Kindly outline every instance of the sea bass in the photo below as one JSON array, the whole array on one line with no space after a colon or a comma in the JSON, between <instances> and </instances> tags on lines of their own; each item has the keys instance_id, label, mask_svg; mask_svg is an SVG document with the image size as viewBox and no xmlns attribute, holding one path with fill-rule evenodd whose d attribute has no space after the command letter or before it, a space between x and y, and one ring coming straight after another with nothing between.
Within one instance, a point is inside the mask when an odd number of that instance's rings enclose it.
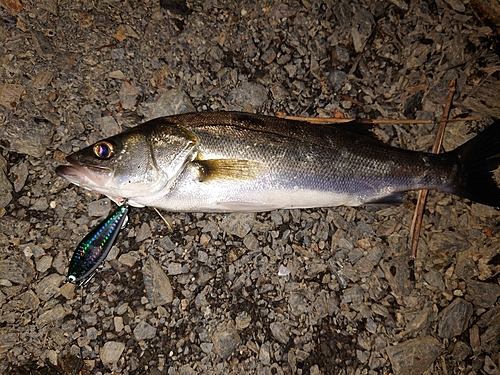
<instances>
[{"instance_id":1,"label":"sea bass","mask_svg":"<svg viewBox=\"0 0 500 375\"><path fill-rule=\"evenodd\" d=\"M370 136L358 134L352 125L319 125L306 122L237 112L199 112L158 118L101 141L68 156L69 165L57 167L56 173L77 185L106 195L118 203L126 199L131 206L149 206L176 212L254 212L288 208L329 207L343 205L355 206L380 203L396 202L401 192L418 189L435 189L453 194L495 207L500 207L500 188L494 174L500 163L500 121L495 122L483 132L455 150L438 155L400 149L383 144Z\"/></svg>"}]
</instances>

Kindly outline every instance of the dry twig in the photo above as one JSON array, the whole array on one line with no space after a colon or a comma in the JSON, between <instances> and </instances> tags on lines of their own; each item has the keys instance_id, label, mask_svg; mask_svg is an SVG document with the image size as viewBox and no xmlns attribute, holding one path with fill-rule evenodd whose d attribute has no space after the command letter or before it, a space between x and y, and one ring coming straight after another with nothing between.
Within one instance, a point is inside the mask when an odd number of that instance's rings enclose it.
<instances>
[{"instance_id":1,"label":"dry twig","mask_svg":"<svg viewBox=\"0 0 500 375\"><path fill-rule=\"evenodd\" d=\"M410 231L412 239L411 248L411 257L415 258L417 254L418 241L419 239L422 223L424 209L428 190L425 189L420 191L412 222L411 230ZM439 154L447 122L449 122L448 118L453 96L456 88L456 79L454 79L450 82L449 91L445 105L445 106L436 137L432 150L432 153Z\"/></svg>"},{"instance_id":2,"label":"dry twig","mask_svg":"<svg viewBox=\"0 0 500 375\"><path fill-rule=\"evenodd\" d=\"M449 122L472 121L481 119L481 117L471 117L455 119L427 120L417 120L409 119L405 120L397 119L365 119L343 118L336 118L330 117L324 118L312 117L290 116L280 112L276 112L276 117L294 120L306 121L312 123L325 123L334 124L354 122L358 123L369 124L433 124L445 122L445 123Z\"/></svg>"}]
</instances>

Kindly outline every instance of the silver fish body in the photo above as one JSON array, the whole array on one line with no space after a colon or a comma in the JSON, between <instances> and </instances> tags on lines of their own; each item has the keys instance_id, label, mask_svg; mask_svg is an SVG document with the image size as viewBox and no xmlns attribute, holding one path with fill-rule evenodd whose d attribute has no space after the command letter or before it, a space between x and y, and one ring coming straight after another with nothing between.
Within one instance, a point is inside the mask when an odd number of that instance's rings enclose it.
<instances>
[{"instance_id":1,"label":"silver fish body","mask_svg":"<svg viewBox=\"0 0 500 375\"><path fill-rule=\"evenodd\" d=\"M356 206L371 203L390 201L400 192L422 188L439 190L459 195L493 206L500 206L500 192L492 174L500 162L500 124L491 125L485 132L454 151L438 155L395 148L382 144L371 137L349 131L349 125L338 126L320 125L251 114L232 112L213 112L209 113L192 113L155 119L72 154L67 159L71 165L57 167L57 173L75 184L104 194L119 202L126 198L129 204L137 206L151 206L171 211L210 212L254 212L285 208L328 207L342 205Z\"/></svg>"}]
</instances>

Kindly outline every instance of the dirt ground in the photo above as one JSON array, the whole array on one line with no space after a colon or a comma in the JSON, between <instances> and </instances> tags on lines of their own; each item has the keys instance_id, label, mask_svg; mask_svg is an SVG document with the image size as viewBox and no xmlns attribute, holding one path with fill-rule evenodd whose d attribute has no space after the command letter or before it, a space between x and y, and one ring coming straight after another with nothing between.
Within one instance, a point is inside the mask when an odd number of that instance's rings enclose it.
<instances>
[{"instance_id":1,"label":"dirt ground","mask_svg":"<svg viewBox=\"0 0 500 375\"><path fill-rule=\"evenodd\" d=\"M55 175L55 167L64 163L65 155L155 117L193 111L237 110L272 115L278 112L299 116L330 117L337 111L361 119L440 119L452 79L457 81L450 118L483 117L449 124L443 146L450 151L474 136L500 115L498 20L498 3L467 0L311 1L137 1L0 0L0 364L0 374L425 374L500 374L499 235L498 210L444 193L430 191L416 260L409 256L410 228L417 195L411 191L400 206L283 210L254 214L161 213L173 224L172 231L152 208L132 208L129 222L97 275L83 289L66 282L68 263L78 242L116 206L107 198L73 185ZM374 133L383 142L407 149L430 151L437 128L433 125L376 125Z\"/></svg>"}]
</instances>

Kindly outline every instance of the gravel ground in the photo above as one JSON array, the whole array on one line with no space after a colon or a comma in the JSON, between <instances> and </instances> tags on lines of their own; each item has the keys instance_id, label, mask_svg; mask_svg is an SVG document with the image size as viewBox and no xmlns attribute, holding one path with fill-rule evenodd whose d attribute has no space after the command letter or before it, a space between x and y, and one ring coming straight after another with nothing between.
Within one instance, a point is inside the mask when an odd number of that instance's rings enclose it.
<instances>
[{"instance_id":1,"label":"gravel ground","mask_svg":"<svg viewBox=\"0 0 500 375\"><path fill-rule=\"evenodd\" d=\"M458 79L451 117L482 115L482 120L450 124L443 148L454 149L500 115L496 27L487 20L476 1L451 0L291 2L237 2L128 1L2 0L0 11L0 151L0 373L7 374L417 374L500 374L499 211L442 193L430 192L416 260L409 257L409 230L417 195L408 193L405 204L396 207L334 208L307 210L284 210L255 214L164 214L173 224L172 232L153 210L132 208L129 222L101 270L84 289L65 282L68 263L77 244L115 206L108 199L70 184L55 175L54 168L64 162L65 155L151 118L190 111L237 110L267 114L282 112L292 115L331 116L336 110L357 118L440 118L452 78ZM375 131L380 140L405 148L430 151L435 131L434 125L380 126Z\"/></svg>"}]
</instances>

